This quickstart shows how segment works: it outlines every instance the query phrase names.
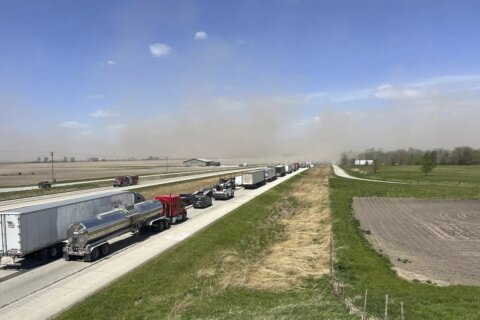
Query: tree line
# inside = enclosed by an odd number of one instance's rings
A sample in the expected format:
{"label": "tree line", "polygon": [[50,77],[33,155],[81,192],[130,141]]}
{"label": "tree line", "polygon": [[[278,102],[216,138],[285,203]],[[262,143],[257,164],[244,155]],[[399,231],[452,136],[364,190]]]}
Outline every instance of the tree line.
{"label": "tree line", "polygon": [[467,165],[480,164],[480,149],[476,149],[466,146],[461,146],[450,150],[439,148],[431,150],[422,150],[413,148],[405,149],[400,149],[393,151],[388,151],[378,150],[374,148],[368,149],[362,152],[346,152],[341,154],[341,165],[353,165],[356,159],[376,160],[386,165],[421,165],[424,161],[424,157],[427,152],[434,165]]}

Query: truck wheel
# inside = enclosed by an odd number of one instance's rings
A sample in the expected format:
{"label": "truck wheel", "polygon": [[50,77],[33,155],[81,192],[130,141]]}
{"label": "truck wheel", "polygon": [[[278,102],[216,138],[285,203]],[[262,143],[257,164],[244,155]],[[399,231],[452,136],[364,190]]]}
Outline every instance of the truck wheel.
{"label": "truck wheel", "polygon": [[51,246],[53,247],[48,248],[48,258],[53,259],[57,257],[58,253],[58,248],[55,246]]}
{"label": "truck wheel", "polygon": [[170,224],[169,221],[165,220],[163,221],[164,227],[165,230],[170,228]]}
{"label": "truck wheel", "polygon": [[100,253],[98,248],[94,248],[91,252],[91,260],[89,261],[94,261],[98,259],[100,254]]}
{"label": "truck wheel", "polygon": [[157,227],[157,231],[160,232],[162,232],[164,229],[164,223],[161,221],[160,220]]}
{"label": "truck wheel", "polygon": [[100,248],[101,255],[104,256],[108,255],[109,251],[109,245],[108,243],[103,245]]}

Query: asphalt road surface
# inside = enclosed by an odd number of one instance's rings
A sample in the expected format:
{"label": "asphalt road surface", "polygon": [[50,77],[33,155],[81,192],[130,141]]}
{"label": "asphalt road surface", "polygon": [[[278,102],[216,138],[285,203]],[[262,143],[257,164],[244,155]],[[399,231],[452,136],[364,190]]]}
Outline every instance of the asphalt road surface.
{"label": "asphalt road surface", "polygon": [[112,245],[113,252],[108,256],[91,264],[80,261],[71,261],[57,260],[16,276],[0,283],[0,319],[23,319],[48,319],[77,303],[131,270],[143,264],[179,242],[187,238],[257,196],[307,169],[300,169],[299,171],[278,179],[254,190],[236,190],[235,198],[225,201],[214,201],[213,206],[206,209],[188,209],[189,219],[183,223],[173,226],[170,229],[157,234],[136,237],[135,235],[119,237]]}

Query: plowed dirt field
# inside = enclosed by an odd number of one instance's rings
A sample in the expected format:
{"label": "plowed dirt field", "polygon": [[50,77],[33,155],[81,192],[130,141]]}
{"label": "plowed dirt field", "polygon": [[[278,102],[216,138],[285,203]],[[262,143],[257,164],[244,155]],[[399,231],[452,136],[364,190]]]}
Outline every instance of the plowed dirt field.
{"label": "plowed dirt field", "polygon": [[375,248],[388,256],[400,276],[410,279],[416,279],[422,281],[431,281],[438,284],[445,284],[480,285],[480,200],[431,200],[369,197],[367,198],[354,198],[353,205],[355,217],[360,221],[361,229],[365,230],[365,235]]}

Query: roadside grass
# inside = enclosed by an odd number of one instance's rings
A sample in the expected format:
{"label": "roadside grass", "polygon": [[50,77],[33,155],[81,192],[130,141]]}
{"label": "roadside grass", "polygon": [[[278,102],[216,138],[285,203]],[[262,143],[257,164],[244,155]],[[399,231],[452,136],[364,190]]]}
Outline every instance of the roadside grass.
{"label": "roadside grass", "polygon": [[[327,277],[302,279],[301,286],[285,290],[269,290],[233,285],[224,282],[226,274],[239,265],[250,265],[268,254],[268,249],[286,238],[285,227],[274,218],[278,212],[277,204],[283,199],[290,197],[289,192],[295,184],[306,178],[313,171],[309,171],[298,175],[257,197],[178,245],[138,268],[59,316],[59,319],[109,319],[113,317],[119,319],[354,319],[347,311],[338,298],[332,294]],[[228,258],[232,254],[239,259],[230,264]],[[301,203],[294,203],[301,207]]]}
{"label": "roadside grass", "polygon": [[404,185],[384,184],[333,177],[330,179],[331,197],[331,205],[335,246],[335,257],[334,268],[337,279],[345,285],[344,293],[354,304],[358,308],[363,309],[363,296],[368,288],[367,312],[377,317],[383,318],[385,303],[385,295],[389,294],[389,319],[400,319],[400,302],[404,302],[405,319],[480,319],[480,287],[468,286],[455,286],[441,287],[426,283],[412,282],[399,278],[393,270],[390,261],[380,252],[375,251],[365,238],[352,211],[352,197],[368,197],[372,196],[383,197],[433,198],[448,199],[480,199],[480,189],[473,185],[464,185],[457,182],[467,180],[461,176],[457,181],[452,177],[452,184],[431,186],[418,184]]}
{"label": "roadside grass", "polygon": [[350,175],[361,178],[380,180],[423,183],[428,184],[443,184],[476,185],[476,186],[480,185],[480,165],[441,165],[436,167],[433,171],[426,176],[420,170],[420,165],[390,166],[385,165],[381,167],[377,173],[373,173],[372,166],[358,166],[348,167],[342,166]]}

